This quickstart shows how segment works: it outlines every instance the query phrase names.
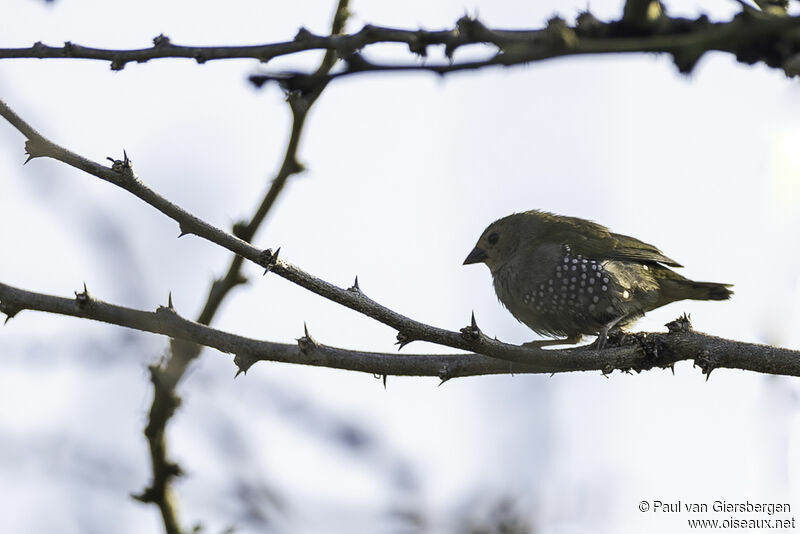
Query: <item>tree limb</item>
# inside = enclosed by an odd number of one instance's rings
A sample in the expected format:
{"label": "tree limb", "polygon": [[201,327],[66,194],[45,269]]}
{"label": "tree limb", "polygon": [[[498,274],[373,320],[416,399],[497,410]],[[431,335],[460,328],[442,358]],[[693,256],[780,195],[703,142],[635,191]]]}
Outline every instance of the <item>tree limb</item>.
{"label": "tree limb", "polygon": [[[316,294],[354,310],[398,330],[398,343],[401,348],[412,341],[425,341],[460,349],[511,362],[531,362],[531,354],[535,352],[545,359],[544,372],[580,369],[580,365],[570,363],[573,351],[537,351],[503,343],[488,337],[481,332],[473,317],[472,324],[456,332],[428,325],[407,317],[384,306],[366,296],[357,285],[344,289],[318,278],[279,258],[277,251],[257,249],[248,243],[201,220],[160,196],[145,186],[136,176],[129,160],[115,161],[110,169],[74,154],[44,138],[23,121],[0,99],[0,114],[25,134],[31,136],[26,144],[30,153],[32,144],[39,150],[35,156],[48,156],[76,167],[102,179],[116,184],[132,193],[177,222],[184,234],[192,233],[221,246],[265,268],[265,273],[270,271]],[[558,365],[567,365],[562,370]]]}
{"label": "tree limb", "polygon": [[[587,11],[579,15],[575,24],[571,26],[558,17],[552,18],[544,28],[513,30],[489,28],[476,19],[463,16],[452,29],[431,31],[366,25],[356,33],[341,35],[334,31],[329,36],[317,36],[302,27],[293,40],[249,46],[183,46],[174,44],[163,34],[155,37],[151,48],[120,50],[87,47],[69,42],[60,47],[47,46],[39,42],[28,48],[0,48],[0,59],[25,58],[62,58],[102,60],[110,62],[112,70],[121,70],[130,62],[142,63],[159,58],[191,58],[200,63],[221,59],[252,58],[265,63],[276,57],[323,49],[350,60],[348,67],[338,73],[328,73],[329,68],[310,73],[289,72],[251,76],[251,80],[258,85],[275,80],[291,90],[311,91],[333,79],[358,73],[382,71],[426,71],[438,74],[496,66],[509,66],[573,55],[653,52],[670,54],[681,72],[690,72],[702,55],[709,51],[720,51],[733,54],[739,61],[749,64],[761,61],[771,67],[783,69],[792,76],[800,53],[800,16],[787,16],[779,10],[769,9],[762,11],[744,4],[742,11],[729,21],[711,23],[705,15],[692,19],[667,16],[658,0],[628,0],[620,20],[601,22]],[[497,53],[487,60],[427,65],[414,61],[397,65],[371,63],[362,57],[363,51],[382,43],[399,43],[407,45],[411,53],[427,58],[429,46],[445,46],[445,55],[451,59],[459,47],[484,43],[497,49]]]}
{"label": "tree limb", "polygon": [[[259,87],[268,82],[276,82],[288,90],[310,91],[320,84],[326,84],[335,79],[363,73],[388,72],[428,72],[440,75],[497,66],[505,67],[569,56],[620,53],[665,53],[671,55],[680,72],[689,74],[706,51],[719,51],[733,54],[738,61],[748,64],[762,62],[771,67],[783,69],[787,75],[794,75],[800,52],[800,16],[793,17],[745,11],[727,22],[711,23],[705,15],[693,20],[667,17],[659,11],[651,18],[639,19],[638,8],[630,13],[631,18],[607,23],[598,20],[588,13],[580,15],[575,25],[569,26],[561,18],[552,18],[544,29],[513,32],[488,29],[476,19],[462,18],[457,25],[456,33],[471,36],[472,41],[493,44],[498,51],[488,59],[432,64],[413,62],[394,64],[370,62],[357,50],[345,58],[348,67],[340,71],[324,75],[291,71],[252,75],[249,80]],[[449,44],[446,53],[450,58],[455,48]],[[653,15],[648,10],[645,17]]]}
{"label": "tree limb", "polygon": [[161,306],[154,313],[114,305],[95,299],[85,288],[72,299],[31,292],[0,283],[0,312],[12,317],[22,310],[33,310],[89,319],[168,336],[181,341],[210,347],[235,356],[234,360],[240,372],[245,372],[257,361],[272,361],[350,370],[380,375],[415,376],[434,376],[444,380],[468,376],[516,373],[556,373],[580,371],[602,371],[605,375],[615,370],[627,372],[670,367],[678,361],[691,360],[708,376],[715,368],[743,369],[757,372],[800,377],[800,351],[728,340],[693,331],[686,316],[668,324],[670,333],[619,334],[610,338],[607,347],[600,351],[588,346],[564,350],[543,350],[493,341],[515,362],[510,362],[476,353],[458,354],[399,354],[356,351],[323,345],[315,340],[306,331],[295,345],[256,340],[218,330],[182,317],[170,306]]}
{"label": "tree limb", "polygon": [[202,220],[162,197],[149,188],[136,176],[131,162],[125,154],[123,160],[114,160],[110,168],[73,153],[45,138],[23,120],[0,98],[0,114],[28,138],[26,145],[29,154],[28,161],[37,157],[49,157],[84,171],[89,174],[123,188],[177,222],[183,235],[194,234],[220,246],[314,293],[352,309],[398,330],[398,340],[402,346],[415,340],[428,341],[466,350],[473,350],[480,345],[487,355],[501,358],[510,356],[500,351],[495,351],[496,346],[485,336],[480,335],[469,341],[457,333],[426,325],[393,311],[369,298],[355,286],[349,289],[344,289],[318,278],[279,258],[277,251],[258,249],[247,242]]}

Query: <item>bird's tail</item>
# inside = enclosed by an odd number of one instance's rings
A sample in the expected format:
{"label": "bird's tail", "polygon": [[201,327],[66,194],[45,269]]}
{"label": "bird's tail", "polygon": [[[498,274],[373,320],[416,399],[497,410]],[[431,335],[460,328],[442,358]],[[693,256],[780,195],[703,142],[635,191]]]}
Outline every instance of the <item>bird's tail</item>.
{"label": "bird's tail", "polygon": [[732,296],[733,292],[730,288],[731,284],[708,282],[699,282],[690,280],[668,269],[664,268],[662,272],[658,273],[660,292],[660,301],[664,304],[675,301],[687,299],[696,300],[727,300]]}
{"label": "bird's tail", "polygon": [[[688,280],[677,283],[675,289],[681,294],[680,299],[704,300],[727,300],[732,296],[733,292],[729,288],[733,286],[730,284],[707,282],[699,282]],[[671,284],[667,283],[662,285],[662,289],[668,289]],[[673,283],[675,281],[668,281]]]}

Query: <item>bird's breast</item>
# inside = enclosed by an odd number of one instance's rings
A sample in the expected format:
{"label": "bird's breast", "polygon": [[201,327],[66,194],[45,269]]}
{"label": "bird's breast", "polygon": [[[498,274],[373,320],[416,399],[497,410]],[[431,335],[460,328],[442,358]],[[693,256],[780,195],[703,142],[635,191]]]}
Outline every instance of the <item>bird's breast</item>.
{"label": "bird's breast", "polygon": [[538,333],[553,336],[597,333],[604,325],[616,317],[625,313],[625,302],[632,302],[636,289],[620,281],[610,261],[589,258],[574,253],[566,246],[557,246],[555,255],[552,247],[536,250],[527,256],[521,255],[496,272],[494,282],[496,292],[499,299],[516,318]]}

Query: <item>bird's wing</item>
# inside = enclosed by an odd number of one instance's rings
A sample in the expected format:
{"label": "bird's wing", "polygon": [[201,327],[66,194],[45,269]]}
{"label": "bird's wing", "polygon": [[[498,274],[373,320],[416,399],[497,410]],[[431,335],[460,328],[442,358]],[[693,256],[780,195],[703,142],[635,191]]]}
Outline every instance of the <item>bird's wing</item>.
{"label": "bird's wing", "polygon": [[612,233],[604,226],[584,220],[564,217],[554,226],[553,237],[562,243],[569,245],[573,252],[591,258],[625,260],[641,262],[654,262],[673,267],[683,267],[679,263],[663,254],[657,247],[632,237],[620,234]]}
{"label": "bird's wing", "polygon": [[625,259],[650,262],[656,262],[673,267],[683,267],[678,262],[666,256],[656,247],[632,237],[624,235],[611,233],[610,236],[614,241],[614,249],[608,257],[612,259]]}

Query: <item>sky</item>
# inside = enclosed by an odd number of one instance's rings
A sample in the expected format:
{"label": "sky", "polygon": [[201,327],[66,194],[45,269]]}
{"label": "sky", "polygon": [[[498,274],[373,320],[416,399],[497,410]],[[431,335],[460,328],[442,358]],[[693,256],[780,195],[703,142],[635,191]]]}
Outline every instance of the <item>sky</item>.
{"label": "sky", "polygon": [[[762,66],[744,66],[724,54],[707,54],[690,76],[680,76],[668,58],[651,55],[570,58],[508,69],[439,77],[421,74],[354,76],[330,85],[311,112],[299,154],[308,171],[292,179],[254,243],[265,248],[280,246],[282,258],[323,279],[347,288],[357,274],[363,292],[400,313],[452,331],[465,326],[473,310],[483,331],[513,344],[535,337],[497,302],[487,268],[460,264],[488,223],[512,212],[536,208],[592,220],[655,245],[684,265],[689,278],[735,284],[730,302],[676,302],[646,315],[635,329],[663,332],[665,323],[687,311],[699,331],[744,341],[800,348],[800,254],[797,248],[800,190],[798,83]],[[386,387],[369,375],[263,362],[235,380],[231,357],[207,349],[179,388],[184,402],[169,429],[171,452],[188,473],[177,485],[184,523],[201,522],[213,532],[235,524],[244,532],[456,532],[503,512],[505,503],[539,533],[684,532],[689,514],[640,513],[639,502],[787,502],[800,511],[797,380],[719,369],[708,380],[689,362],[640,374],[475,377],[450,381],[390,377]],[[143,434],[151,393],[147,370],[167,349],[163,338],[68,318],[23,312],[0,331],[0,530],[4,532],[160,532],[157,510],[128,498],[149,483],[149,461]],[[44,134],[95,161],[129,154],[141,179],[155,190],[212,224],[226,228],[253,212],[283,156],[291,116],[278,87],[251,88],[246,76],[266,69],[313,67],[321,55],[311,53],[262,66],[246,60],[197,64],[188,60],[154,61],[113,73],[103,61],[0,60],[0,97]],[[101,300],[152,311],[172,294],[177,311],[190,318],[200,311],[210,281],[227,269],[228,253],[194,237],[178,239],[177,225],[121,190],[55,162],[36,160],[24,166],[23,138],[7,124],[0,122],[0,281],[27,289],[69,297],[84,284]],[[251,44],[291,39],[300,26],[325,34],[333,7],[332,2],[120,3],[8,0],[0,5],[0,47],[72,43],[109,48],[144,48],[161,32],[180,44]],[[304,322],[324,345],[394,352],[395,331],[249,266],[252,283],[229,296],[216,326],[259,339],[290,342],[302,335]],[[466,12],[500,29],[539,27],[554,13],[571,20],[585,2],[380,2],[354,1],[350,31],[368,23],[414,28],[448,28]],[[738,9],[736,2],[704,2],[713,18],[726,18]],[[671,14],[695,16],[700,2],[667,2]],[[621,2],[591,2],[596,17],[615,17]],[[407,58],[403,48],[388,46],[369,57]],[[443,348],[416,342],[403,350],[441,352]]]}

